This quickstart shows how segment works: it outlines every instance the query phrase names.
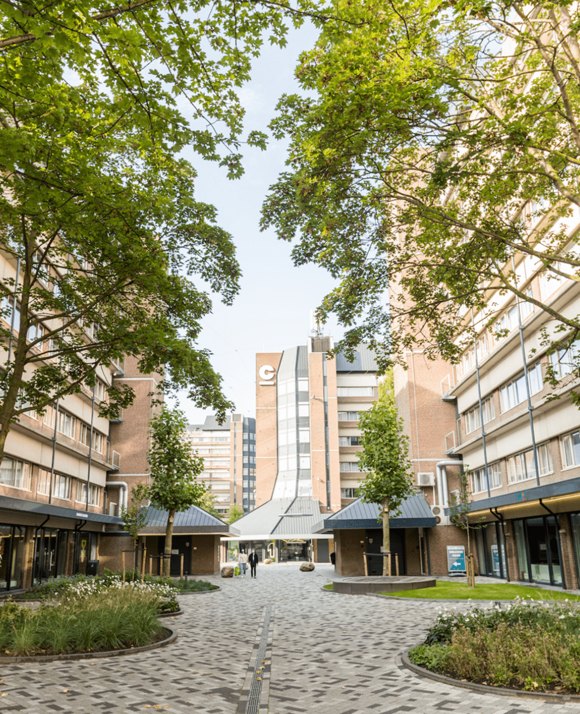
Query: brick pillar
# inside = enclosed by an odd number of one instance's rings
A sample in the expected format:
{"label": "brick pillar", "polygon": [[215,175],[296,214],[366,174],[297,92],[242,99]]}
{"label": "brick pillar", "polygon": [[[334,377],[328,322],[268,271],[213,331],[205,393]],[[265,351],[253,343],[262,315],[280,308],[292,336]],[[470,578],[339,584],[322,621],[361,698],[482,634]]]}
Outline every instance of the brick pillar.
{"label": "brick pillar", "polygon": [[580,585],[577,573],[572,535],[571,523],[569,514],[562,514],[558,516],[558,522],[560,541],[562,560],[562,570],[567,589],[578,589]]}
{"label": "brick pillar", "polygon": [[513,526],[513,521],[506,520],[504,526],[505,542],[506,558],[507,562],[505,565],[507,570],[508,580],[513,581],[519,581],[519,573],[517,557],[517,550],[515,536],[515,530]]}

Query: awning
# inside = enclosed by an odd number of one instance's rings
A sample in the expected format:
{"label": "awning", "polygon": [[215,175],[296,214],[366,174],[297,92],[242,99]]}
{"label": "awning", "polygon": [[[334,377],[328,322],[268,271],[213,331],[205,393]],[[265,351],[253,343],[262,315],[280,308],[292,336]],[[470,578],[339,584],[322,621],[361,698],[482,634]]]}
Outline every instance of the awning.
{"label": "awning", "polygon": [[240,541],[278,539],[278,540],[301,539],[309,540],[317,530],[322,518],[319,501],[309,497],[298,497],[296,498],[288,498],[272,499],[243,517],[234,523],[231,530]]}
{"label": "awning", "polygon": [[473,500],[470,505],[470,516],[476,516],[485,512],[489,513],[491,509],[499,509],[499,514],[505,510],[506,516],[516,511],[518,506],[522,508],[527,507],[531,508],[535,505],[541,506],[540,499],[549,507],[558,503],[562,505],[566,502],[570,502],[572,511],[575,507],[571,505],[575,496],[580,496],[580,477],[554,483],[537,486],[506,494],[502,494],[494,497],[477,500]]}
{"label": "awning", "polygon": [[[363,502],[361,498],[353,502],[323,521],[323,529],[327,531],[354,529],[374,529],[381,528],[381,508],[378,504]],[[390,517],[390,529],[413,528],[430,528],[436,526],[436,520],[423,494],[415,494],[406,499],[401,505],[397,512]]]}
{"label": "awning", "polygon": [[37,514],[40,516],[51,516],[69,519],[77,521],[81,520],[94,523],[117,525],[122,525],[122,520],[120,517],[86,511],[79,509],[74,509],[57,506],[51,504],[25,500],[10,497],[0,496],[0,509]]}
{"label": "awning", "polygon": [[[229,525],[195,505],[186,510],[175,514],[174,527],[174,534],[182,535],[193,534],[215,534],[230,535]],[[145,526],[138,531],[142,535],[165,535],[168,513],[166,510],[158,509],[150,506],[145,509]]]}

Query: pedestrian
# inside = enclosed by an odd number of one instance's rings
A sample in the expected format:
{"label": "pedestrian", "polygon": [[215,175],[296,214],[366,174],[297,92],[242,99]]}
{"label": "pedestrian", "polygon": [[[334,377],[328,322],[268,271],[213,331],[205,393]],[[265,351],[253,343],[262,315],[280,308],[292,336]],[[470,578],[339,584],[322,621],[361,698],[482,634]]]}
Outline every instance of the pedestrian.
{"label": "pedestrian", "polygon": [[241,575],[245,577],[247,570],[248,558],[248,554],[242,549],[240,549],[238,560]]}
{"label": "pedestrian", "polygon": [[258,563],[258,555],[253,549],[248,556],[248,561],[250,565],[251,578],[256,578],[256,567]]}

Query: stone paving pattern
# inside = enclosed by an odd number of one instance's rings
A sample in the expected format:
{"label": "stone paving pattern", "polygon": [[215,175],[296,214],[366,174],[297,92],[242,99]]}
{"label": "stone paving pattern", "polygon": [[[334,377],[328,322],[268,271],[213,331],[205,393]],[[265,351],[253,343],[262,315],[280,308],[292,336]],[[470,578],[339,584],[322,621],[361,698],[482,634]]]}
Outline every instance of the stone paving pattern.
{"label": "stone paving pattern", "polygon": [[419,641],[441,607],[439,603],[381,599],[362,595],[341,595],[320,590],[333,574],[331,566],[318,566],[312,574],[299,572],[297,563],[272,566],[258,565],[258,578],[214,579],[223,588],[220,592],[180,597],[184,615],[166,621],[176,628],[180,636],[174,645],[144,653],[104,659],[0,666],[0,713],[21,712],[28,714],[119,714],[127,712],[168,712],[172,714],[234,714],[242,709],[256,659],[256,645],[266,605],[272,605],[267,664],[259,714],[295,714],[305,712],[320,714],[404,714],[411,711],[422,714],[580,714],[579,703],[553,703],[538,699],[481,694],[418,677],[398,664],[398,652]]}

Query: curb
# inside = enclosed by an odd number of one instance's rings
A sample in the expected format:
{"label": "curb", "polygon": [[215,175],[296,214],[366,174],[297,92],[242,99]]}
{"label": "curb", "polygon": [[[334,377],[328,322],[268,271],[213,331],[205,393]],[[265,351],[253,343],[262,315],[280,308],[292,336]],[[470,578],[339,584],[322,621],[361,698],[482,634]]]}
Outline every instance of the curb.
{"label": "curb", "polygon": [[478,693],[487,694],[492,694],[504,696],[539,699],[551,702],[576,702],[580,703],[580,695],[568,694],[562,694],[546,692],[536,692],[492,686],[460,680],[428,670],[411,662],[408,656],[409,649],[400,652],[398,657],[402,666],[417,675],[431,679],[447,685],[470,690]]}
{"label": "curb", "polygon": [[177,594],[178,596],[199,595],[205,595],[217,592],[221,590],[221,586],[217,586],[213,589],[196,591],[183,591],[185,592],[178,591]]}
{"label": "curb", "polygon": [[162,630],[164,638],[156,642],[138,647],[115,650],[111,650],[95,652],[74,653],[55,655],[42,655],[20,656],[0,656],[0,665],[8,665],[24,663],[43,662],[66,661],[84,659],[95,659],[136,654],[146,652],[166,646],[174,642],[177,638],[177,633],[169,627],[164,626]]}
{"label": "curb", "polygon": [[166,618],[174,617],[176,616],[183,615],[184,611],[181,609],[179,610],[170,612],[166,612],[158,613],[157,617],[161,619]]}

